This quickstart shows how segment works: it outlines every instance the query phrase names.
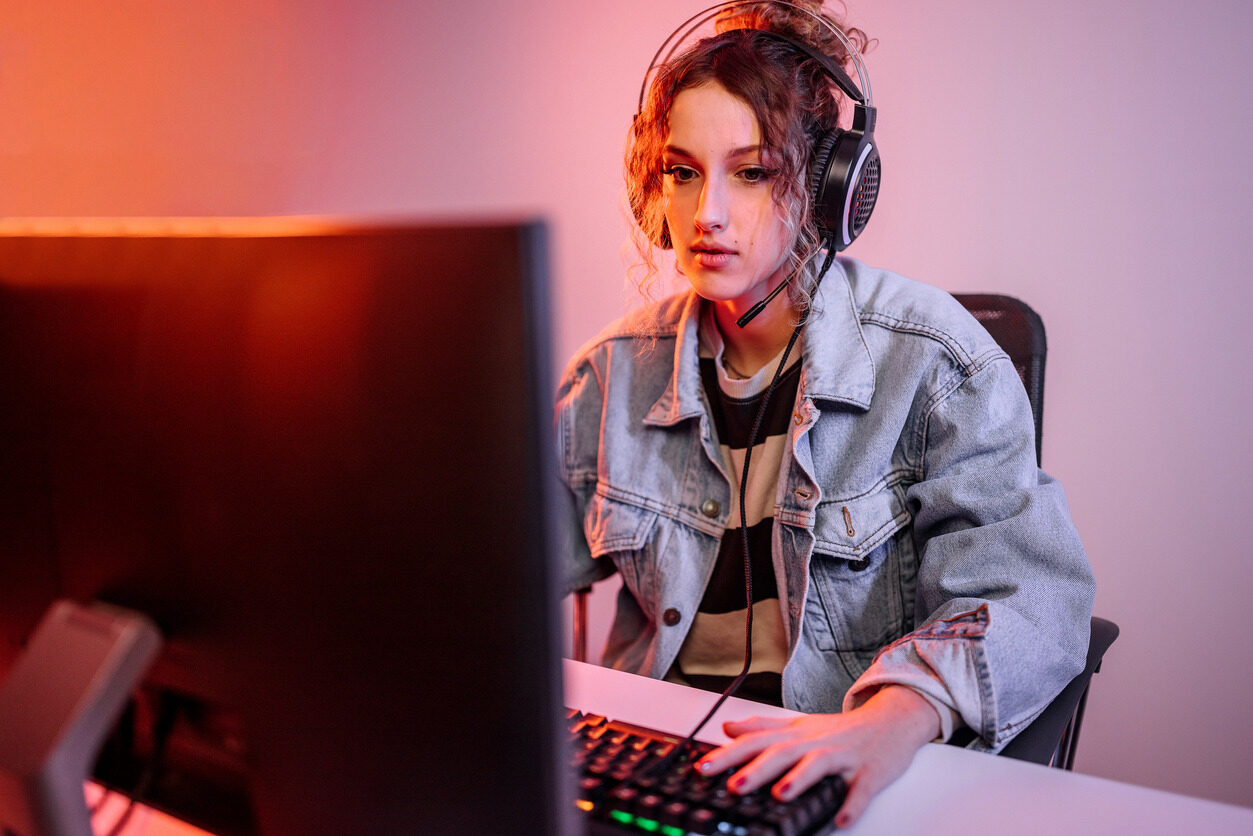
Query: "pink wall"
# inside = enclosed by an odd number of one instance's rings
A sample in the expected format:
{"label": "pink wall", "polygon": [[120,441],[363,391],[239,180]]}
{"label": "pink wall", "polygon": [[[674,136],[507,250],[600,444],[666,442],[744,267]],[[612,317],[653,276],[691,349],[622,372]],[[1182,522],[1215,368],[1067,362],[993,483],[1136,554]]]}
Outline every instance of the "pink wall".
{"label": "pink wall", "polygon": [[[1050,2],[850,0],[852,19],[881,41],[870,57],[887,176],[876,218],[852,254],[951,290],[995,290],[1023,296],[1043,314],[1051,339],[1044,462],[1064,483],[1099,580],[1097,609],[1124,629],[1095,685],[1077,766],[1085,772],[1253,806],[1253,657],[1241,637],[1253,572],[1241,520],[1252,503],[1248,357],[1253,355],[1253,294],[1243,286],[1253,175],[1245,138],[1252,128],[1253,8],[1235,1]],[[0,0],[0,215],[223,214],[313,213],[391,215],[543,214],[554,223],[558,354],[564,357],[633,298],[622,279],[626,226],[620,203],[620,152],[644,64],[671,26],[705,0],[638,0],[629,4],[471,0],[462,3],[212,2]]]}

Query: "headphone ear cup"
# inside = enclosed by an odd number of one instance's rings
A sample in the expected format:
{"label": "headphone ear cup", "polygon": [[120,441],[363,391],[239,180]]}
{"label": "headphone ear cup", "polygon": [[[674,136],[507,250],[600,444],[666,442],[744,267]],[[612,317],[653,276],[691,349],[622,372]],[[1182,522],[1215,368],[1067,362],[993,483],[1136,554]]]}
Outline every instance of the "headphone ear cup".
{"label": "headphone ear cup", "polygon": [[[827,192],[827,174],[832,165],[835,148],[844,132],[838,129],[822,135],[815,147],[808,178],[811,203],[811,215],[815,223],[820,238],[830,241],[839,227],[839,215],[832,216],[832,195]],[[842,200],[834,202],[838,211],[842,210]]]}
{"label": "headphone ear cup", "polygon": [[809,174],[814,218],[820,233],[836,251],[841,251],[860,235],[867,223],[877,200],[880,180],[880,158],[872,137],[858,131],[836,130],[822,137],[815,148],[814,163]]}
{"label": "headphone ear cup", "polygon": [[853,160],[856,167],[852,171],[851,199],[846,201],[847,207],[845,211],[849,243],[859,236],[872,214],[880,188],[881,164],[877,146],[863,138],[859,143]]}

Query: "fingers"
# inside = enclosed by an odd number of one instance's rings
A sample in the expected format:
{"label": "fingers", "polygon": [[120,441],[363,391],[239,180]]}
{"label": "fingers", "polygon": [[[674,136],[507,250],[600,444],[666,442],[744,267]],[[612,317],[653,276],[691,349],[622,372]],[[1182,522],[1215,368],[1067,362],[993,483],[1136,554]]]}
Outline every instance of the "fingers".
{"label": "fingers", "polygon": [[859,769],[855,758],[846,751],[819,748],[806,754],[772,787],[772,795],[782,801],[790,801],[809,789],[826,776],[840,774],[845,775],[848,787],[847,796],[836,816],[835,822],[838,828],[846,828],[856,822],[864,813],[870,802],[887,783],[876,777],[873,770]]}
{"label": "fingers", "polygon": [[735,738],[732,742],[710,752],[697,765],[704,774],[715,774],[740,764],[749,763],[728,781],[728,786],[732,791],[742,793],[750,792],[773,780],[795,764],[811,750],[821,745],[832,723],[837,727],[842,721],[836,716],[813,715],[803,718],[776,718],[754,717],[744,721],[724,724],[725,733]]}
{"label": "fingers", "polygon": [[734,741],[708,753],[698,762],[697,767],[704,774],[716,774],[752,759],[769,746],[785,738],[786,731],[776,729],[743,734]]}
{"label": "fingers", "polygon": [[876,785],[862,772],[848,783],[848,789],[846,798],[836,816],[835,820],[837,828],[846,828],[859,819],[873,798],[882,787]]}
{"label": "fingers", "polygon": [[890,757],[884,760],[872,756],[861,761],[849,761],[844,767],[837,767],[830,771],[843,773],[848,788],[845,800],[836,817],[836,825],[840,828],[848,827],[859,819],[876,796],[904,772],[912,756],[903,761]]}
{"label": "fingers", "polygon": [[786,736],[785,730],[796,722],[794,718],[777,718],[753,717],[745,720],[724,723],[724,732],[735,740],[710,752],[698,762],[698,767],[703,773],[714,774],[747,761],[768,746]]}
{"label": "fingers", "polygon": [[840,771],[840,762],[839,753],[824,749],[816,749],[803,756],[792,769],[785,773],[772,789],[772,795],[780,801],[790,801],[810,788],[827,775],[835,774]]}
{"label": "fingers", "polygon": [[759,731],[782,728],[793,723],[795,718],[767,717],[755,716],[742,721],[728,721],[723,724],[724,733],[733,738],[738,737],[744,734]]}
{"label": "fingers", "polygon": [[[838,749],[825,746],[821,738],[796,734],[794,727],[754,733],[708,755],[702,763],[702,771],[712,774],[748,760],[745,766],[727,780],[728,788],[737,793],[750,793],[768,784],[792,768],[787,790],[781,788],[775,792],[777,797],[784,798],[779,792],[788,792],[792,797],[809,788],[825,774],[838,770],[850,755]],[[821,756],[813,756],[818,752],[826,753]]]}
{"label": "fingers", "polygon": [[734,792],[744,794],[750,793],[772,781],[781,774],[801,756],[798,744],[793,742],[768,746],[727,781],[728,787]]}
{"label": "fingers", "polygon": [[848,794],[836,818],[837,827],[846,827],[860,818],[873,798],[908,765],[909,756],[901,760],[893,756],[891,746],[865,748],[869,741],[837,743],[810,717],[808,721],[780,723],[759,718],[736,725],[739,736],[732,742],[707,754],[698,765],[702,772],[712,775],[746,762],[727,782],[727,788],[738,794],[747,794],[773,782],[772,795],[782,801],[792,800],[812,787],[826,775],[843,775],[848,785]]}

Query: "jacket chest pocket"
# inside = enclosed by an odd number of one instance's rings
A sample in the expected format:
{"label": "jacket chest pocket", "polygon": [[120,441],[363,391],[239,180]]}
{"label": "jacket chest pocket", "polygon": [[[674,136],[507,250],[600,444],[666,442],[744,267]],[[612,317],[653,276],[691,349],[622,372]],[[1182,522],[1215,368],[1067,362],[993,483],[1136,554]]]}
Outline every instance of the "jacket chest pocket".
{"label": "jacket chest pocket", "polygon": [[612,559],[626,586],[640,603],[655,598],[655,574],[656,558],[652,536],[657,523],[658,514],[642,507],[596,494],[589,501],[584,518],[584,533],[592,557],[596,559]]}
{"label": "jacket chest pocket", "polygon": [[910,517],[901,498],[890,487],[854,499],[825,501],[818,507],[814,531],[815,545],[809,571],[812,593],[807,603],[818,648],[854,653],[859,657],[867,657],[903,633],[905,586],[911,586],[914,562],[908,528]]}

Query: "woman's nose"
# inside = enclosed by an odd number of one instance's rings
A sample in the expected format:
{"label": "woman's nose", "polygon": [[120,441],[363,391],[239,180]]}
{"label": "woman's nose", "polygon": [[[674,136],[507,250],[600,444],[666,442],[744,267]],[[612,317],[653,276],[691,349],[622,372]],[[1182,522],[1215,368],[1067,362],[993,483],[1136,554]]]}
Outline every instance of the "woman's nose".
{"label": "woman's nose", "polygon": [[703,230],[710,231],[724,228],[727,222],[728,206],[728,196],[725,186],[719,182],[717,178],[706,178],[702,189],[695,219],[696,225]]}

